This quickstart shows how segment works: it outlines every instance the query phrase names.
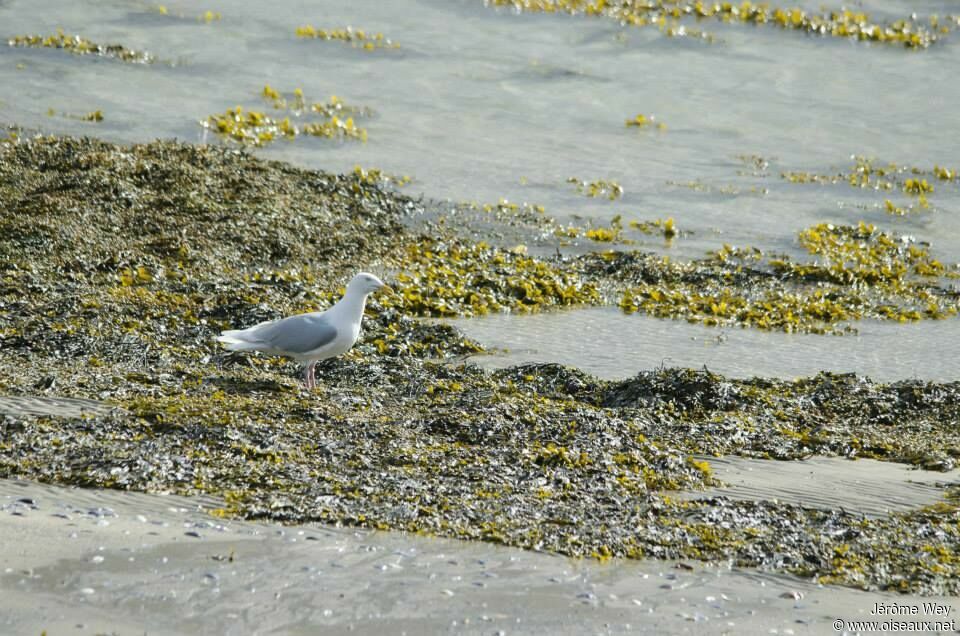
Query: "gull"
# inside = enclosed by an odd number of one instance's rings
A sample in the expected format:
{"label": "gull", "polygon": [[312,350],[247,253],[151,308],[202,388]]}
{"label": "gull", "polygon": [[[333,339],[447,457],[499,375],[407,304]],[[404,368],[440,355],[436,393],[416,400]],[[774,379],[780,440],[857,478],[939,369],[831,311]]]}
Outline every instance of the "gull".
{"label": "gull", "polygon": [[383,288],[390,289],[377,277],[369,273],[362,272],[355,275],[348,285],[344,297],[326,311],[306,313],[272,321],[266,321],[245,329],[225,331],[216,339],[232,351],[255,351],[292,358],[303,365],[305,386],[309,389],[315,388],[314,368],[318,361],[340,355],[351,349],[358,339],[367,296]]}

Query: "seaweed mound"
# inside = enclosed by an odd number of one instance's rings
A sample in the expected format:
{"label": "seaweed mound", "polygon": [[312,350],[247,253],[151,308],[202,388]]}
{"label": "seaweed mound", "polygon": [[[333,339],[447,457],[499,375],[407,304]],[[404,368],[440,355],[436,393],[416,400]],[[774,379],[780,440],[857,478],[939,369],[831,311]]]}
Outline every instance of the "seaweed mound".
{"label": "seaweed mound", "polygon": [[[705,370],[657,369],[621,382],[606,382],[558,364],[526,365],[489,373],[459,358],[479,348],[451,327],[418,320],[446,308],[489,305],[515,308],[592,302],[600,293],[569,260],[548,262],[492,246],[467,248],[454,237],[420,236],[407,221],[420,205],[358,174],[333,175],[265,161],[234,150],[161,142],[125,147],[87,139],[39,138],[0,144],[0,339],[0,394],[19,397],[0,401],[0,475],[65,484],[219,496],[222,515],[359,525],[484,540],[578,556],[699,558],[786,571],[832,583],[937,594],[960,592],[960,511],[953,493],[937,505],[877,520],[769,502],[677,499],[675,491],[693,491],[715,483],[704,455],[730,454],[794,460],[814,454],[871,457],[945,470],[960,457],[960,385],[911,382],[881,385],[863,378],[825,374],[795,381],[731,380]],[[219,329],[328,305],[339,293],[338,284],[358,268],[357,255],[395,269],[399,300],[371,301],[363,341],[348,354],[317,367],[318,391],[302,391],[290,362],[262,356],[226,356],[212,341]],[[590,274],[599,286],[652,271],[653,261],[628,257],[623,269]],[[28,396],[98,400],[98,408],[45,410]],[[429,303],[413,295],[400,274],[425,280]],[[483,297],[473,288],[487,280]]]}

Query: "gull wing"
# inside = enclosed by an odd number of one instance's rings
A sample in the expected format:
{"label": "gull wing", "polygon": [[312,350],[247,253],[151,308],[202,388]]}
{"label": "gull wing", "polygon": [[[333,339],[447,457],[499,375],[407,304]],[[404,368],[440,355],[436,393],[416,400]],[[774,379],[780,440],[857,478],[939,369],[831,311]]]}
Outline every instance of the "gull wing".
{"label": "gull wing", "polygon": [[253,334],[257,341],[262,343],[272,350],[297,354],[303,354],[320,348],[334,341],[338,334],[337,329],[325,314],[301,314],[263,325]]}

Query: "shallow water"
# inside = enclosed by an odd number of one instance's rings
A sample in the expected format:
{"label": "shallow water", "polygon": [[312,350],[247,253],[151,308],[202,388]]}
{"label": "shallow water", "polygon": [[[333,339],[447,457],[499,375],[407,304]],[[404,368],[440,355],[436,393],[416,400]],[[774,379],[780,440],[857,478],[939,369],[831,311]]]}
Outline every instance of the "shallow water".
{"label": "shallow water", "polygon": [[820,371],[855,373],[881,382],[915,378],[933,381],[956,381],[956,357],[945,354],[944,343],[960,342],[960,319],[905,325],[873,321],[858,325],[858,335],[830,336],[811,334],[788,334],[735,327],[713,328],[678,320],[664,320],[642,315],[628,315],[614,307],[599,307],[525,315],[497,315],[449,321],[491,351],[470,358],[482,366],[497,368],[528,362],[554,362],[577,367],[605,379],[622,379],[659,366],[701,368],[736,378],[765,377],[794,378],[816,375]]}
{"label": "shallow water", "polygon": [[[189,2],[167,2],[168,16],[145,1],[8,0],[0,3],[0,36],[50,32],[59,27],[96,41],[148,50],[166,62],[147,66],[70,55],[61,51],[0,48],[0,123],[133,142],[159,137],[214,141],[198,122],[235,105],[270,110],[258,97],[265,83],[287,93],[300,86],[309,100],[323,101],[332,94],[375,110],[366,144],[307,138],[278,142],[256,153],[339,172],[360,165],[415,177],[407,191],[440,200],[494,202],[501,198],[539,203],[562,221],[579,216],[602,224],[618,213],[627,221],[672,216],[686,234],[671,244],[627,232],[642,248],[689,259],[725,243],[797,252],[796,231],[813,223],[867,221],[932,242],[934,255],[947,263],[960,260],[960,197],[957,186],[937,183],[931,210],[900,219],[882,210],[884,197],[906,205],[907,196],[835,186],[791,184],[779,178],[781,170],[806,170],[828,174],[849,170],[853,153],[928,169],[935,164],[960,167],[955,134],[960,128],[960,85],[951,78],[960,61],[960,35],[953,33],[927,51],[912,51],[759,28],[700,23],[720,40],[713,44],[688,38],[667,38],[654,29],[624,28],[609,20],[525,14],[485,7],[480,0],[342,3],[237,1],[211,7],[224,17],[207,25],[198,19],[203,9]],[[647,368],[663,359],[740,374],[808,374],[820,368],[858,370],[878,378],[949,377],[947,366],[936,353],[954,328],[935,323],[891,328],[864,327],[859,341],[727,332],[727,344],[696,351],[689,338],[701,332],[668,321],[657,326],[642,317],[617,318],[611,313],[589,313],[578,319],[562,314],[514,319],[509,331],[528,336],[547,323],[549,330],[594,328],[603,342],[645,342],[652,329],[660,345],[635,365],[632,350],[615,371],[604,359],[620,351],[601,347],[562,357],[563,361],[608,374]],[[368,52],[339,43],[296,39],[293,29],[307,23],[326,28],[348,26],[382,32],[401,48]],[[949,12],[950,3],[891,1],[860,3],[877,18]],[[626,193],[619,201],[584,198],[566,178],[619,180]],[[668,127],[662,132],[625,128],[624,121],[638,113],[653,114]],[[909,362],[874,361],[870,348],[884,351],[892,344]],[[736,156],[761,155],[772,163],[757,173]],[[62,116],[103,110],[105,120],[95,124]],[[505,329],[488,344],[519,348]],[[772,346],[789,360],[767,360]]]}

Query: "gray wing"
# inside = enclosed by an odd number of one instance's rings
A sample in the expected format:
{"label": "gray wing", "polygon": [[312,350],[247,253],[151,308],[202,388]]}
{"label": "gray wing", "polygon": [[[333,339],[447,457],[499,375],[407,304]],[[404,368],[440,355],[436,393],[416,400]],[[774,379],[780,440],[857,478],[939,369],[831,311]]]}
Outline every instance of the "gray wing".
{"label": "gray wing", "polygon": [[337,337],[337,329],[324,314],[302,314],[294,316],[266,325],[255,334],[256,339],[275,350],[299,354],[303,354],[327,345]]}

